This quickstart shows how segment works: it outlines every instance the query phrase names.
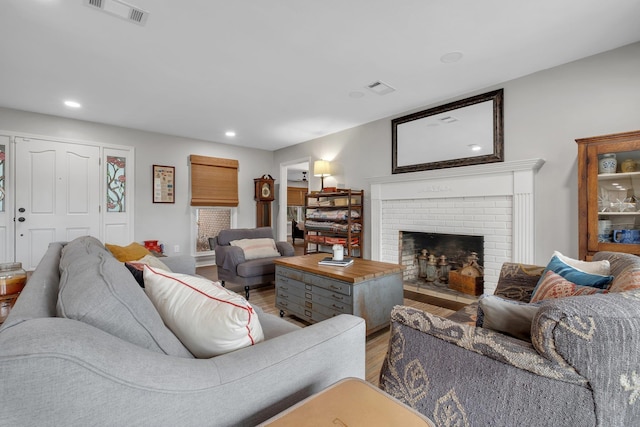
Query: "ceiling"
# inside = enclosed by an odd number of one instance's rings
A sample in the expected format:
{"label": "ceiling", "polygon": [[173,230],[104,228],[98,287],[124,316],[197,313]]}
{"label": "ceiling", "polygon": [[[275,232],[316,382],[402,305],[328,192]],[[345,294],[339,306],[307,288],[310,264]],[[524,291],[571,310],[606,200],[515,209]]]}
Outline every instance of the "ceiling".
{"label": "ceiling", "polygon": [[[269,1],[173,0],[128,0],[132,5],[150,12],[144,26],[105,13],[77,0],[1,0],[0,5],[0,106],[272,151],[433,103],[442,102],[492,85],[640,40],[640,0],[561,0],[516,1],[512,0],[273,0]],[[381,96],[366,87],[379,80],[397,89]],[[443,55],[460,52],[463,56],[456,62],[442,62]],[[69,98],[83,105],[75,110],[62,104]],[[236,137],[224,136],[227,130],[235,130]]]}

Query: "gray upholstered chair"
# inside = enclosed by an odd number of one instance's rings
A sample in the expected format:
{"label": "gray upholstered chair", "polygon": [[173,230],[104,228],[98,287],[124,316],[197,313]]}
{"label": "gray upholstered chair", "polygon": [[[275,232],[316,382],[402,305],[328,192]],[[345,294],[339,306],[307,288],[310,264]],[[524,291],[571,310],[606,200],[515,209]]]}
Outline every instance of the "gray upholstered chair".
{"label": "gray upholstered chair", "polygon": [[[599,251],[593,260],[609,260],[614,278],[607,294],[576,296],[543,301],[531,324],[531,343],[496,331],[457,322],[408,307],[398,306],[392,311],[389,349],[380,374],[380,388],[432,419],[437,425],[548,426],[640,426],[640,289],[632,289],[640,279],[640,258],[634,255]],[[496,294],[528,302],[537,279],[531,273],[539,274],[544,269],[508,264],[503,267]]]}
{"label": "gray upholstered chair", "polygon": [[244,249],[240,247],[230,245],[231,241],[244,239],[273,238],[273,231],[271,227],[252,228],[223,230],[209,243],[214,247],[218,278],[225,286],[227,281],[236,284],[243,285],[245,292],[245,297],[249,299],[249,289],[271,282],[275,280],[275,266],[272,260],[280,256],[294,256],[294,247],[289,242],[275,242],[279,255],[262,258],[246,260]]}

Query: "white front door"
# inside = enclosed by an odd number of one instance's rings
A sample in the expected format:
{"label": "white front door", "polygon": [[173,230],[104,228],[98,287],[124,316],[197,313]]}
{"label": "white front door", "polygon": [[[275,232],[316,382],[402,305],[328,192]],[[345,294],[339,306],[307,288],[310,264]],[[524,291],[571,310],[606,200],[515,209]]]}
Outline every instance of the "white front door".
{"label": "white front door", "polygon": [[90,235],[100,238],[100,147],[30,138],[32,139],[16,137],[16,169],[15,230],[16,234],[15,259],[23,264],[23,268],[30,270],[34,269],[44,254],[50,242],[59,241],[70,241],[79,236]]}

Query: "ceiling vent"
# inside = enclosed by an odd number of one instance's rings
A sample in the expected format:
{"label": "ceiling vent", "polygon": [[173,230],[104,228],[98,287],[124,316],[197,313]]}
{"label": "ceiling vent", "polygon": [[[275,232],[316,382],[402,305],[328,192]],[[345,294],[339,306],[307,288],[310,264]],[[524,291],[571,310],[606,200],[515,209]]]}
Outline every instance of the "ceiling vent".
{"label": "ceiling vent", "polygon": [[98,9],[110,14],[142,26],[146,24],[149,12],[131,5],[119,0],[84,0],[85,5]]}
{"label": "ceiling vent", "polygon": [[375,93],[379,95],[385,95],[389,93],[394,92],[396,89],[385,83],[381,81],[376,81],[366,86],[368,89]]}
{"label": "ceiling vent", "polygon": [[459,120],[455,117],[453,116],[447,116],[439,118],[440,121],[449,124],[455,122]]}

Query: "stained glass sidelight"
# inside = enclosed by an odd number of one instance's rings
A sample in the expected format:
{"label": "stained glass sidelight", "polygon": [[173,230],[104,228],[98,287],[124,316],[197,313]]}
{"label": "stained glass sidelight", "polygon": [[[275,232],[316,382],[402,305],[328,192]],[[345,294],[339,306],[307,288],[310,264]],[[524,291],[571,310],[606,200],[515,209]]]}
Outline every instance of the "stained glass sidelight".
{"label": "stained glass sidelight", "polygon": [[6,151],[5,149],[5,145],[0,145],[0,212],[5,212],[5,155]]}
{"label": "stained glass sidelight", "polygon": [[107,212],[125,212],[126,190],[126,157],[107,156]]}

